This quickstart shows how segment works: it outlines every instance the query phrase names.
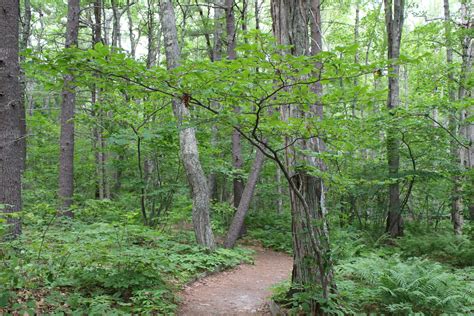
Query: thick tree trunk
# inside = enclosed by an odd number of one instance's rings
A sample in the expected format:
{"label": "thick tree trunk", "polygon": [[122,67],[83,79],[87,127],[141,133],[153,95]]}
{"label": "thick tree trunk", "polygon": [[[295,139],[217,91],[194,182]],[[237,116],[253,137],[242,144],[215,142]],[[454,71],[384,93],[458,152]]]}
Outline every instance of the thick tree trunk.
{"label": "thick tree trunk", "polygon": [[[321,289],[323,298],[328,298],[330,293],[336,290],[334,279],[327,226],[325,222],[324,191],[323,180],[296,169],[299,164],[307,164],[319,168],[324,168],[324,164],[316,159],[302,155],[301,150],[324,151],[324,143],[319,139],[313,137],[314,141],[298,141],[292,146],[287,149],[286,158],[287,170],[281,169],[290,184],[290,197],[292,217],[293,256],[294,260],[292,279],[292,291],[306,291],[311,292]],[[272,0],[271,5],[273,24],[273,31],[278,43],[284,45],[292,44],[291,53],[295,55],[301,55],[316,54],[321,51],[322,42],[321,37],[321,27],[320,4],[319,0],[308,1],[300,0]],[[297,106],[289,106],[287,110],[281,110],[284,121],[290,117],[299,118],[304,116],[322,118],[322,104],[318,102],[312,106],[310,112],[302,112]],[[320,305],[316,300],[310,300],[311,314],[321,314]],[[319,83],[310,87],[319,96],[322,92],[322,87]],[[293,143],[293,139],[286,139],[287,144]],[[320,65],[316,65],[315,70],[319,72]],[[315,225],[315,219],[319,219],[319,223]],[[311,33],[311,46],[309,35]]]}
{"label": "thick tree trunk", "polygon": [[[21,88],[19,79],[20,75],[19,58],[19,25],[18,21],[19,11],[19,2],[16,0],[0,0],[0,33],[2,37],[0,44],[0,158],[0,209],[3,213],[12,214],[21,211],[22,207],[21,190],[21,177],[23,165],[22,122],[22,112]],[[21,234],[21,221],[19,217],[15,216],[7,215],[7,221],[9,228],[7,238],[14,238]]]}
{"label": "thick tree trunk", "polygon": [[[181,98],[177,98],[173,99],[173,111],[178,123],[181,155],[188,181],[191,187],[193,202],[193,224],[196,237],[198,243],[212,250],[215,246],[214,238],[211,226],[209,213],[210,209],[210,201],[207,180],[200,163],[196,136],[194,128],[185,126],[191,115],[185,97]],[[180,50],[179,50],[174,9],[171,0],[162,0],[160,4],[161,21],[168,69],[174,69],[180,65]]]}
{"label": "thick tree trunk", "polygon": [[[399,140],[397,134],[397,130],[394,126],[387,129],[387,137],[386,141],[387,147],[387,154],[389,177],[394,182],[389,185],[389,206],[386,229],[387,233],[392,237],[398,237],[403,235],[403,224],[400,206],[400,193],[398,175],[399,177]],[[404,10],[405,0],[384,0],[385,10],[385,15],[388,43],[388,60],[395,61],[399,58],[401,37],[404,18]],[[388,84],[389,88],[387,104],[388,109],[391,114],[395,112],[400,103],[399,90],[399,65],[395,62],[390,65],[390,74],[388,78]]]}
{"label": "thick tree trunk", "polygon": [[[68,216],[72,217],[73,213],[69,210],[73,200],[74,180],[74,122],[75,100],[76,96],[75,91],[75,87],[73,83],[74,79],[73,75],[68,74],[64,76],[64,82],[62,94],[61,115],[60,120],[61,124],[60,143],[59,189],[60,209]],[[68,14],[66,32],[66,48],[77,46],[78,42],[79,19],[80,11],[80,0],[68,0]]]}
{"label": "thick tree trunk", "polygon": [[[27,90],[27,85],[26,78],[23,71],[20,68],[20,77],[21,91],[22,95],[21,98],[20,120],[22,136],[20,141],[21,143],[23,162],[22,170],[24,171],[26,167],[26,155],[27,139],[26,116]],[[30,0],[24,0],[23,16],[22,21],[22,28],[20,44],[20,51],[25,51],[28,47],[29,41],[31,34],[31,5]],[[22,64],[25,60],[25,58],[22,54],[20,57],[20,61]]]}

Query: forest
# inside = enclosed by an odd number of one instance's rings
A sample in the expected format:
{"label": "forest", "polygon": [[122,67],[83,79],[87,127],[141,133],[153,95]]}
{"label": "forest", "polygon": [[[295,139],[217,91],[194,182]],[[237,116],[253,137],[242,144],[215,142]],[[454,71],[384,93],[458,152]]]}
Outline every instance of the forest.
{"label": "forest", "polygon": [[468,0],[0,0],[0,315],[474,315],[474,4]]}

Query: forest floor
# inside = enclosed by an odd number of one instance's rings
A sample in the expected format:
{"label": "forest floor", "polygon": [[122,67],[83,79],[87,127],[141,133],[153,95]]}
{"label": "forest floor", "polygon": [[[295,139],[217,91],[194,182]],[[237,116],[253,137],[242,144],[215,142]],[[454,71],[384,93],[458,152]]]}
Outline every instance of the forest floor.
{"label": "forest floor", "polygon": [[177,315],[241,315],[258,314],[263,315],[268,314],[268,310],[266,302],[271,294],[271,286],[285,280],[290,276],[292,267],[292,259],[289,255],[258,247],[251,247],[256,252],[255,257],[254,264],[243,264],[231,270],[221,272],[204,278],[191,284],[184,288],[180,295],[182,302]]}

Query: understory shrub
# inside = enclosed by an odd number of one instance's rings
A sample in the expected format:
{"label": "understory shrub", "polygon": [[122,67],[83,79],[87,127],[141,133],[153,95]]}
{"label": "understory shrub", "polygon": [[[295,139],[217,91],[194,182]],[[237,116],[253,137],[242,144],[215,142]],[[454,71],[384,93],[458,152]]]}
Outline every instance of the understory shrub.
{"label": "understory shrub", "polygon": [[450,264],[457,267],[464,267],[474,265],[474,242],[472,234],[472,228],[466,227],[464,236],[455,236],[452,231],[443,230],[440,232],[436,232],[423,234],[410,232],[409,234],[398,241],[403,256],[408,257],[418,257],[425,256],[441,262]]}
{"label": "understory shrub", "polygon": [[151,313],[168,314],[173,313],[177,305],[175,293],[181,285],[205,271],[234,266],[244,261],[250,261],[250,251],[242,249],[221,249],[211,252],[194,244],[186,233],[166,233],[137,225],[127,225],[104,223],[85,224],[78,221],[72,223],[64,221],[59,226],[56,222],[48,226],[37,226],[25,229],[23,236],[18,240],[0,244],[0,313],[41,313],[60,312],[68,314],[109,315],[137,313]]}

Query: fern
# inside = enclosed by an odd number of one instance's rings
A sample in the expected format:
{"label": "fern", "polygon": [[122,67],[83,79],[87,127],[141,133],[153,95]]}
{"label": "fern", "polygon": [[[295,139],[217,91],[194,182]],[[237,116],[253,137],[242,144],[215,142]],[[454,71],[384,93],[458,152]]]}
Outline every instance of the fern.
{"label": "fern", "polygon": [[338,266],[339,277],[343,278],[339,283],[350,304],[356,310],[363,310],[382,313],[406,314],[419,313],[433,315],[459,313],[466,314],[474,312],[474,290],[471,282],[464,280],[462,276],[450,272],[440,264],[424,259],[413,259],[402,261],[399,256],[393,256],[387,259],[372,255],[373,256],[358,259],[352,262],[347,262]]}

